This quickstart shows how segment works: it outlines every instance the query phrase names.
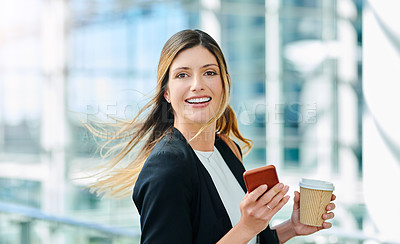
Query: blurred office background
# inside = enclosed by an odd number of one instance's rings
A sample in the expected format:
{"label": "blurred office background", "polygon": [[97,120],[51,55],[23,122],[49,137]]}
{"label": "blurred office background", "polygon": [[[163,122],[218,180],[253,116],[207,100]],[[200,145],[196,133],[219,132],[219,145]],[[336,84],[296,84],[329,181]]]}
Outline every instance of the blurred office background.
{"label": "blurred office background", "polygon": [[[393,113],[397,97],[391,83],[383,84],[400,75],[385,75],[385,81],[369,80],[370,107],[364,100],[363,65],[363,30],[372,26],[368,36],[383,35],[382,42],[370,42],[370,49],[374,50],[384,44],[387,48],[377,55],[394,52],[387,72],[399,72],[399,45],[399,32],[391,28],[395,22],[393,18],[388,20],[378,18],[394,8],[379,9],[379,1],[345,0],[180,0],[173,1],[96,0],[3,0],[0,7],[0,243],[47,244],[70,243],[79,244],[138,243],[140,238],[139,217],[131,199],[102,199],[85,188],[90,179],[78,179],[86,174],[86,169],[101,162],[94,139],[81,123],[96,118],[111,122],[107,116],[130,119],[154,91],[157,63],[163,44],[173,34],[183,29],[204,29],[219,42],[226,56],[233,83],[231,103],[236,111],[240,127],[246,137],[254,141],[254,148],[244,161],[248,169],[272,163],[277,166],[280,180],[291,186],[291,192],[298,189],[298,182],[302,177],[328,180],[335,183],[337,199],[333,228],[310,236],[294,238],[290,243],[394,243],[399,240],[387,225],[390,208],[382,204],[383,199],[394,192],[380,191],[379,184],[372,184],[375,173],[379,172],[378,179],[392,180],[399,171],[399,151],[393,134],[382,138],[380,132],[398,127],[393,123],[400,121],[380,114],[382,119],[377,119],[373,113],[383,108]],[[275,224],[290,217],[292,201],[271,222]],[[376,64],[386,68],[385,59],[373,57],[370,65],[372,71]],[[382,172],[386,162],[392,162],[388,172]],[[393,99],[391,105],[378,102],[387,98]],[[380,157],[373,157],[374,148],[378,148]],[[379,191],[381,200],[377,202],[374,194]],[[391,121],[381,126],[375,126],[380,121]],[[363,143],[368,145],[368,152],[363,151]],[[372,25],[362,25],[363,19]]]}

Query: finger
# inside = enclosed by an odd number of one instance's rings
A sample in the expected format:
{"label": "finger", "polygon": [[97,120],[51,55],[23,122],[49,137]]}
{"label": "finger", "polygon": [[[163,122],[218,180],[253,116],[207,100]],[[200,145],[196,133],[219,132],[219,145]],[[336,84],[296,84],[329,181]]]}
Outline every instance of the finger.
{"label": "finger", "polygon": [[323,214],[322,218],[325,220],[331,219],[334,218],[334,213],[332,212],[324,214]]}
{"label": "finger", "polygon": [[264,194],[268,187],[264,184],[265,185],[261,185],[252,191],[253,192],[248,193],[248,196],[249,200],[254,201],[254,202],[258,200],[256,199],[259,199],[262,194]]}
{"label": "finger", "polygon": [[[268,204],[270,207],[274,207],[284,196],[287,192],[288,190],[288,186],[284,186],[283,184],[280,186],[278,186],[278,190],[280,189],[275,195],[271,194],[268,193],[263,195],[259,200],[259,204],[262,205],[266,205],[268,202]],[[280,188],[283,186],[283,188],[281,189]]]}
{"label": "finger", "polygon": [[279,183],[272,188],[265,194],[262,196],[257,200],[260,205],[265,205],[272,200],[272,198],[282,190],[284,186],[282,183]]}
{"label": "finger", "polygon": [[326,210],[329,211],[334,210],[336,206],[334,203],[331,203],[327,205]]}
{"label": "finger", "polygon": [[328,222],[323,222],[322,226],[324,229],[328,229],[332,227],[332,224]]}
{"label": "finger", "polygon": [[279,183],[277,184],[273,187],[270,190],[270,192],[273,194],[269,194],[271,198],[270,200],[275,196],[280,193],[280,192],[284,190],[285,186],[283,183]]}
{"label": "finger", "polygon": [[282,199],[283,198],[284,198],[289,189],[289,186],[283,186],[285,187],[268,202],[266,203],[272,208],[274,208]]}
{"label": "finger", "polygon": [[272,208],[272,210],[271,210],[266,207],[265,208],[264,212],[266,215],[270,215],[271,217],[271,218],[289,201],[290,197],[291,196],[285,196],[285,197],[281,199],[281,200],[277,205]]}
{"label": "finger", "polygon": [[336,195],[332,194],[331,201],[334,201],[336,199]]}

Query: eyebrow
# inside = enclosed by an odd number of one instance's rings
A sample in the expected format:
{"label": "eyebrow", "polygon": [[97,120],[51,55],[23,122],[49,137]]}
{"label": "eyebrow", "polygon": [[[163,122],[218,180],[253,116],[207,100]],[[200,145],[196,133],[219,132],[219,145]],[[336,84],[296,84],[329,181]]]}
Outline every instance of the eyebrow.
{"label": "eyebrow", "polygon": [[[216,64],[206,64],[200,67],[202,68],[206,68],[211,66],[215,66],[219,68],[220,67]],[[187,67],[179,67],[175,69],[172,71],[175,72],[178,70],[188,70],[191,68]]]}

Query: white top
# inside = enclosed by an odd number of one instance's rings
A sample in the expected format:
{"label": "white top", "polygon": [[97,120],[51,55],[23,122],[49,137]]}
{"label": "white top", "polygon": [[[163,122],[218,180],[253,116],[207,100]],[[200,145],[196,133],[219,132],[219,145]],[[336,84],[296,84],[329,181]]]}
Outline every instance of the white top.
{"label": "white top", "polygon": [[[196,154],[210,175],[221,199],[228,214],[233,227],[239,222],[241,216],[240,209],[240,203],[244,197],[245,193],[238,182],[221,155],[214,145],[214,151],[200,151],[194,150]],[[256,237],[247,243],[254,244],[256,243]]]}

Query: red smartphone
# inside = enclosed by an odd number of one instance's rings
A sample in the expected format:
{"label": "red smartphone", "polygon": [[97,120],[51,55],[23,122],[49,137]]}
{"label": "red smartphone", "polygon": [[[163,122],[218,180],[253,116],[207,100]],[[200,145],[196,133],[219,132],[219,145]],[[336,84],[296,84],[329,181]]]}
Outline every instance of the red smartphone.
{"label": "red smartphone", "polygon": [[273,187],[275,185],[279,183],[279,182],[275,166],[273,165],[269,165],[261,167],[255,169],[244,171],[243,176],[248,192],[252,191],[259,186],[263,184],[265,184],[269,187],[267,191]]}

